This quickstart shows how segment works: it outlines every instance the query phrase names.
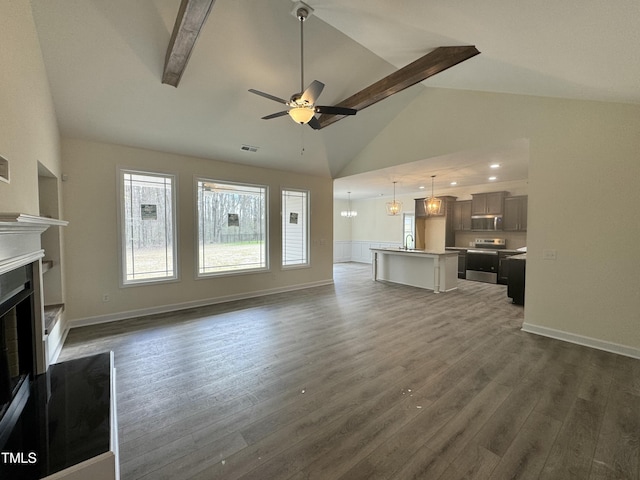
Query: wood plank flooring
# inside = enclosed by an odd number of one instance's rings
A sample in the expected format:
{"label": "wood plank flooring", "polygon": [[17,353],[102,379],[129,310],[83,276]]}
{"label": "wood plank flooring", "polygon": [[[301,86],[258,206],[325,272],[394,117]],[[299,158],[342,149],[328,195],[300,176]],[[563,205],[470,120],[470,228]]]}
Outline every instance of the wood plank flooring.
{"label": "wood plank flooring", "polygon": [[523,309],[510,303],[504,286],[460,281],[458,291],[438,294],[415,288],[371,281],[369,265],[339,264],[334,267],[336,285],[71,330],[59,361],[113,349],[117,370],[119,436],[122,480],[201,479],[324,479],[443,479],[640,479],[640,361],[521,332]]}

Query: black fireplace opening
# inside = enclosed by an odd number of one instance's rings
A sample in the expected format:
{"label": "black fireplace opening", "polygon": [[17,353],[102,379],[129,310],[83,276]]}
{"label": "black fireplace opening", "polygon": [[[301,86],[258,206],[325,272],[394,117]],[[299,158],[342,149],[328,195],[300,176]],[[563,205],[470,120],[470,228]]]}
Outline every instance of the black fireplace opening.
{"label": "black fireplace opening", "polygon": [[29,395],[29,385],[35,376],[35,348],[34,327],[33,270],[32,265],[28,264],[17,268],[0,276],[0,449],[2,448],[20,415]]}

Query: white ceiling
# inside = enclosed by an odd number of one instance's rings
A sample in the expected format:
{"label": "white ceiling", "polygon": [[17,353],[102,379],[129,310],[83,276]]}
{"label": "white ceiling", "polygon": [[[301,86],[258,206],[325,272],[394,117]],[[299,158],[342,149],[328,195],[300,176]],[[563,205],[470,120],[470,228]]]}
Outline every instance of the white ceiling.
{"label": "white ceiling", "polygon": [[[299,28],[291,0],[216,0],[178,88],[161,84],[164,57],[181,0],[31,0],[60,128],[63,135],[336,178],[353,157],[427,86],[597,100],[640,104],[640,9],[636,0],[580,0],[521,2],[502,0],[460,0],[453,2],[414,0],[308,0],[315,12],[305,24],[305,83],[317,78],[327,85],[318,103],[332,105],[441,45],[474,45],[483,53],[319,132],[293,123],[287,116],[266,121],[259,117],[281,110],[281,105],[246,92],[251,87],[286,99],[300,88]],[[439,159],[426,159],[419,164],[357,176],[372,192],[395,177],[406,185],[424,183],[434,172],[443,183],[456,174],[464,181],[486,182],[486,166],[494,156],[504,158],[503,178],[516,179],[526,173],[528,150],[516,139],[513,144],[498,147],[495,151],[462,152],[447,157],[447,172]],[[243,144],[260,147],[255,154],[241,150]],[[336,182],[336,194],[340,194],[344,180]]]}

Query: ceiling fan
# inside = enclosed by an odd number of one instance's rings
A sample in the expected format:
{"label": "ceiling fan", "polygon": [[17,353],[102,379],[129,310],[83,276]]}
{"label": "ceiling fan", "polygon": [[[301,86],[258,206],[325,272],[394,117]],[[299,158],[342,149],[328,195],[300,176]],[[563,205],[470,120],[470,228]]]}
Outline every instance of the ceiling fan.
{"label": "ceiling fan", "polygon": [[312,128],[317,130],[321,128],[321,124],[315,116],[316,113],[331,115],[355,115],[358,111],[353,108],[333,106],[321,106],[315,104],[325,85],[321,82],[315,79],[305,90],[304,85],[304,57],[303,26],[312,9],[302,2],[298,2],[296,12],[296,16],[300,23],[301,67],[301,92],[293,94],[288,101],[270,94],[253,89],[249,89],[249,92],[280,103],[289,106],[288,110],[282,111],[262,117],[262,119],[271,119],[287,115],[288,114],[296,123],[303,124],[307,124]]}

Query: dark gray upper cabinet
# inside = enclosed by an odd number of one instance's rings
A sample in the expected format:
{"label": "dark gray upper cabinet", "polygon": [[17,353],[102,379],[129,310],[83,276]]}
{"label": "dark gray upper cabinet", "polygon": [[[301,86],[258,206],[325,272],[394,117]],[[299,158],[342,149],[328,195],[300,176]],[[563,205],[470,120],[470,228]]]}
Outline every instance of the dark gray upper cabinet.
{"label": "dark gray upper cabinet", "polygon": [[504,201],[507,192],[489,192],[491,193],[472,194],[472,198],[471,215],[503,215]]}
{"label": "dark gray upper cabinet", "polygon": [[460,231],[471,231],[471,222],[472,200],[467,200],[465,201],[458,201],[453,204],[453,226],[455,230]]}
{"label": "dark gray upper cabinet", "polygon": [[505,198],[504,205],[503,230],[506,231],[527,231],[527,206],[528,196],[515,196]]}

